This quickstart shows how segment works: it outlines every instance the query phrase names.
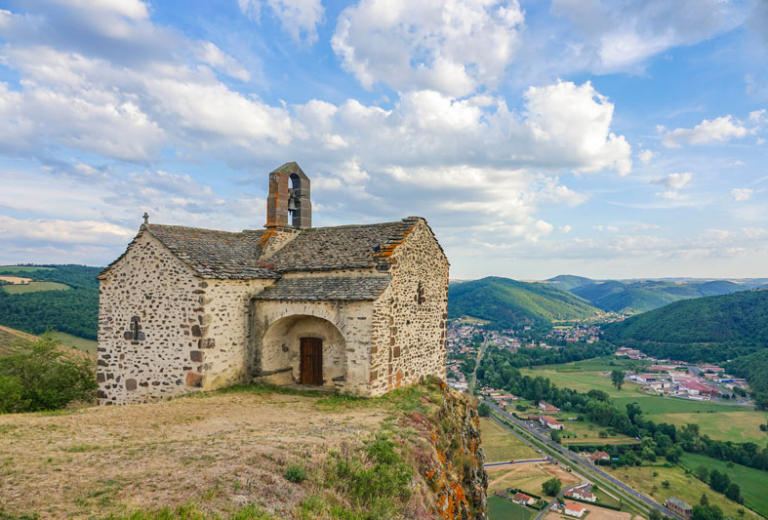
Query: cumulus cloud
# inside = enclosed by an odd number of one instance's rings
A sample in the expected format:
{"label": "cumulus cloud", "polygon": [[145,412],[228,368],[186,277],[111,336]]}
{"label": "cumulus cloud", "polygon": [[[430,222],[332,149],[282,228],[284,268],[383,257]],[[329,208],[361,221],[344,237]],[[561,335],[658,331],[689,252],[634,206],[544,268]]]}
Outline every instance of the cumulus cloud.
{"label": "cumulus cloud", "polygon": [[317,26],[323,21],[324,11],[320,0],[238,0],[238,4],[242,12],[250,19],[258,22],[262,17],[264,3],[268,6],[273,14],[279,19],[283,30],[296,42],[306,41],[313,44],[317,39]]}
{"label": "cumulus cloud", "polygon": [[340,14],[332,41],[333,49],[343,62],[343,66],[356,77],[364,87],[369,88],[380,82],[400,91],[429,89],[456,96],[463,96],[473,92],[481,85],[496,86],[501,79],[505,69],[512,60],[519,45],[519,33],[525,17],[517,1],[481,0],[428,0],[417,2],[392,2],[385,0],[361,0],[358,4],[347,8]]}
{"label": "cumulus cloud", "polygon": [[747,188],[735,188],[730,191],[731,195],[734,200],[739,202],[749,200],[752,196],[755,190]]}
{"label": "cumulus cloud", "polygon": [[734,138],[745,137],[748,133],[748,129],[739,121],[730,115],[715,118],[712,120],[704,120],[692,129],[680,128],[667,132],[663,137],[662,144],[667,147],[674,148],[678,148],[684,144],[697,145],[707,144],[715,142],[724,142]]}

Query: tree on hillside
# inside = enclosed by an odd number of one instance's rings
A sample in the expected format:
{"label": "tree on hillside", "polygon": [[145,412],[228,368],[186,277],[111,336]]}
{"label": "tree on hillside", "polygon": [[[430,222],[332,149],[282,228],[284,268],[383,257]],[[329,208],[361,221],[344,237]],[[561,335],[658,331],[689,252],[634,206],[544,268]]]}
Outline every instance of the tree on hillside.
{"label": "tree on hillside", "polygon": [[735,483],[731,483],[728,487],[725,492],[726,497],[738,503],[743,503],[743,498],[740,491],[740,487]]}
{"label": "tree on hillside", "polygon": [[611,377],[613,385],[619,390],[621,390],[624,380],[625,375],[623,370],[614,369],[611,373]]}
{"label": "tree on hillside", "polygon": [[490,416],[490,412],[491,410],[489,405],[485,403],[480,403],[477,408],[478,414],[481,417],[488,417]]}
{"label": "tree on hillside", "polygon": [[94,398],[97,385],[91,361],[86,359],[69,359],[60,351],[56,342],[51,337],[45,337],[35,343],[26,344],[12,354],[0,357],[0,407],[0,413],[46,410],[62,408],[74,401],[88,401]]}
{"label": "tree on hillside", "polygon": [[557,496],[560,492],[562,488],[562,483],[560,479],[556,478],[551,479],[546,481],[542,484],[542,489],[545,494],[551,496]]}
{"label": "tree on hillside", "polygon": [[724,516],[722,511],[719,506],[713,505],[697,505],[693,507],[693,512],[691,520],[723,520]]}

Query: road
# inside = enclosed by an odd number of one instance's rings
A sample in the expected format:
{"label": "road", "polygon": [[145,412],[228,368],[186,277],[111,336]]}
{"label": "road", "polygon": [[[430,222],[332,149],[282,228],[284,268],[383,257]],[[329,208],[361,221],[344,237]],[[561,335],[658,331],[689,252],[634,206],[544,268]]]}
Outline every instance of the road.
{"label": "road", "polygon": [[485,352],[488,342],[487,338],[483,335],[483,343],[480,348],[476,359],[476,363],[469,383],[467,392],[472,394],[476,383],[476,374]]}
{"label": "road", "polygon": [[558,499],[564,497],[565,493],[577,487],[582,486],[584,482],[572,485],[565,488],[554,498],[549,502],[545,508],[541,510],[541,511],[537,516],[535,520],[541,520],[545,516],[551,511],[552,507]]}
{"label": "road", "polygon": [[522,464],[527,463],[544,462],[548,462],[548,459],[544,458],[538,459],[514,460],[500,462],[488,463],[484,464],[484,467],[495,467],[505,465]]}
{"label": "road", "polygon": [[611,475],[592,465],[571,453],[568,449],[556,443],[546,436],[541,434],[537,431],[528,428],[525,422],[503,411],[494,403],[485,401],[499,416],[523,429],[544,444],[561,455],[573,466],[587,473],[591,472],[599,476],[646,505],[659,511],[659,512],[672,518],[680,518],[678,515],[643,494],[628,486]]}

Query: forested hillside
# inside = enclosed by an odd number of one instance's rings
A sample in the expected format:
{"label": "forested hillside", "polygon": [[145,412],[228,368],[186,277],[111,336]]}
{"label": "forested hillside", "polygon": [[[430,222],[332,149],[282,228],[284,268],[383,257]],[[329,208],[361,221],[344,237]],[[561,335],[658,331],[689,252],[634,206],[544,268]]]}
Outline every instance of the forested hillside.
{"label": "forested hillside", "polygon": [[662,280],[607,280],[597,281],[569,275],[562,275],[545,281],[551,284],[587,300],[594,306],[606,311],[629,313],[637,313],[655,309],[680,300],[735,293],[764,285],[764,280],[745,280],[738,283],[726,280],[701,281],[697,280],[674,281]]}
{"label": "forested hillside", "polygon": [[497,277],[488,277],[479,280],[451,284],[449,291],[448,313],[450,318],[470,316],[487,320],[500,327],[518,326],[523,323],[542,326],[550,326],[553,320],[568,320],[581,319],[596,315],[599,311],[580,298],[544,283],[535,283],[521,282],[510,279]]}
{"label": "forested hillside", "polygon": [[64,291],[42,291],[11,294],[0,288],[0,324],[34,334],[39,334],[51,329],[89,339],[96,339],[98,308],[98,284],[95,278],[102,268],[73,265],[51,265],[49,266],[0,266],[0,275],[19,276],[41,281],[56,282],[66,285],[72,289]]}

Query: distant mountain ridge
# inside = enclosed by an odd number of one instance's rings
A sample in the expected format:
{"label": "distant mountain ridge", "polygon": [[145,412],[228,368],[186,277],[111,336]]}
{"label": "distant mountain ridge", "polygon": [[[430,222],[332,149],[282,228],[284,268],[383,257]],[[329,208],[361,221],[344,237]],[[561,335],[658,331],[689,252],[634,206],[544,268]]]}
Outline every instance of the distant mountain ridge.
{"label": "distant mountain ridge", "polygon": [[487,320],[498,326],[510,327],[528,322],[533,325],[548,326],[555,320],[575,320],[593,316],[601,312],[582,298],[545,283],[535,282],[523,282],[501,277],[488,277],[483,279],[450,284],[449,290],[448,313],[449,318],[468,316]]}
{"label": "distant mountain ridge", "polygon": [[560,275],[543,282],[583,298],[596,307],[606,311],[632,314],[652,310],[680,300],[727,294],[768,286],[768,279],[749,279],[736,281],[724,280],[677,279],[617,280],[594,280],[584,277],[569,275]]}

